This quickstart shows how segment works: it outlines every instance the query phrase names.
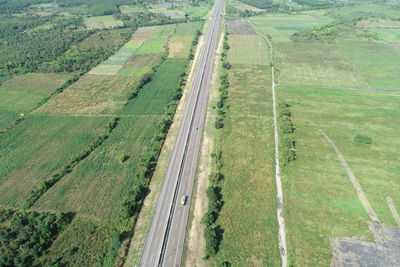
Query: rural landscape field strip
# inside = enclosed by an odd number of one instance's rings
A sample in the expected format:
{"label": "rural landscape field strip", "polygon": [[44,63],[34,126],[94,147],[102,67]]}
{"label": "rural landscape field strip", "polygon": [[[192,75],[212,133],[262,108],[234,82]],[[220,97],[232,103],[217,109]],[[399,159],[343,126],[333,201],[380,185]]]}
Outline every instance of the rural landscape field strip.
{"label": "rural landscape field strip", "polygon": [[229,60],[238,53],[242,41],[234,35],[257,35],[245,19],[238,22],[229,22],[227,39],[229,47],[227,54],[228,63],[232,65],[227,69],[229,86],[226,101],[226,113],[223,118],[221,126],[218,118],[215,127],[219,127],[217,141],[221,143],[215,145],[213,162],[217,162],[213,168],[210,181],[221,179],[216,186],[221,188],[222,206],[215,224],[221,228],[222,234],[222,240],[216,255],[210,257],[209,264],[213,265],[222,262],[227,262],[233,265],[245,266],[250,265],[269,265],[276,266],[280,265],[277,212],[276,191],[273,170],[273,155],[274,151],[273,138],[273,119],[271,82],[271,70],[269,64],[268,48],[263,39],[261,45],[251,46],[255,54],[265,51],[267,57],[262,61],[252,62],[241,56],[237,57],[238,62],[234,64]]}

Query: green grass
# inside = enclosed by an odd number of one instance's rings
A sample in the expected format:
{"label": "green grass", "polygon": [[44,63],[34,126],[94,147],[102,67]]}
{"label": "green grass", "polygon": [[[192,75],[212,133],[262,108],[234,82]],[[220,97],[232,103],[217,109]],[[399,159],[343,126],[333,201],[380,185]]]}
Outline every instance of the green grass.
{"label": "green grass", "polygon": [[3,130],[13,123],[19,116],[19,114],[17,113],[4,110],[0,110],[0,131]]}
{"label": "green grass", "polygon": [[187,59],[169,58],[162,63],[157,72],[152,78],[152,82],[145,85],[141,92],[140,96],[130,101],[123,111],[123,114],[144,115],[159,115],[164,113],[165,106],[171,97],[175,89],[179,86],[178,81],[179,83],[180,74],[182,73],[187,62]]}
{"label": "green grass", "polygon": [[0,148],[3,152],[0,156],[0,160],[4,167],[0,168],[0,180],[1,184],[0,191],[1,197],[0,204],[19,208],[32,189],[36,189],[41,181],[48,178],[54,173],[59,170],[69,162],[71,157],[80,152],[87,146],[103,131],[108,118],[73,117],[53,116],[27,116],[21,124],[1,137],[0,142]]}
{"label": "green grass", "polygon": [[87,28],[92,29],[98,29],[111,28],[124,25],[122,24],[124,23],[120,20],[115,19],[112,15],[109,15],[105,16],[97,16],[84,18],[84,22]]}
{"label": "green grass", "polygon": [[387,44],[375,42],[353,41],[348,41],[342,40],[337,42],[345,54],[357,68],[370,88],[385,90],[399,90],[400,78],[398,74],[400,71],[400,54]]}
{"label": "green grass", "polygon": [[230,83],[228,99],[229,108],[225,120],[225,124],[221,136],[221,145],[223,164],[222,172],[225,177],[221,183],[224,204],[216,224],[220,224],[224,232],[220,250],[212,260],[211,265],[227,261],[234,266],[278,266],[280,262],[278,242],[276,211],[276,196],[275,181],[273,173],[273,144],[272,117],[270,68],[266,66],[257,66],[233,64],[232,68],[229,72],[229,79]]}
{"label": "green grass", "polygon": [[[232,44],[229,52],[228,61],[232,64],[240,64],[263,65],[269,65],[268,49],[265,44],[265,41],[260,36],[256,35],[233,35],[233,34],[229,36],[230,43]],[[243,52],[246,51],[246,53]]]}

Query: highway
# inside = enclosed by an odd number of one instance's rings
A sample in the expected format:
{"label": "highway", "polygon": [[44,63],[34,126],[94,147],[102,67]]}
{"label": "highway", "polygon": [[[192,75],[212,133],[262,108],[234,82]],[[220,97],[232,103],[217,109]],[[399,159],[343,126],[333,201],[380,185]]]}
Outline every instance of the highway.
{"label": "highway", "polygon": [[[199,56],[188,100],[185,105],[180,125],[168,167],[149,231],[147,236],[140,260],[139,266],[153,267],[158,266],[180,266],[189,212],[190,203],[195,175],[197,162],[207,107],[208,93],[213,71],[214,60],[223,5],[223,0],[216,0],[213,14],[206,29],[204,39],[204,44]],[[183,196],[188,196],[185,205],[180,204]]]}

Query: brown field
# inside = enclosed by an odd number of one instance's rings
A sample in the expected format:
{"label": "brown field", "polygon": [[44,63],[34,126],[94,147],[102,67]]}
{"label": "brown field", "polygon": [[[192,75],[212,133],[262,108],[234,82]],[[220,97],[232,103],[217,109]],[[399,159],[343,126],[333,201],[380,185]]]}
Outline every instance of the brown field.
{"label": "brown field", "polygon": [[168,57],[175,58],[187,58],[188,55],[190,50],[191,44],[191,40],[194,38],[191,36],[174,36],[170,38],[168,45],[169,49],[169,53]]}
{"label": "brown field", "polygon": [[29,73],[25,74],[16,76],[9,80],[6,81],[1,85],[6,87],[11,88],[18,90],[23,90],[47,94],[50,93],[60,86],[68,79],[69,75],[61,74],[37,73]]}
{"label": "brown field", "polygon": [[119,110],[125,102],[126,98],[138,82],[138,79],[127,78],[116,76],[107,76],[86,74],[81,79],[61,93],[53,98],[46,104],[34,112],[38,113],[59,114],[112,114]]}

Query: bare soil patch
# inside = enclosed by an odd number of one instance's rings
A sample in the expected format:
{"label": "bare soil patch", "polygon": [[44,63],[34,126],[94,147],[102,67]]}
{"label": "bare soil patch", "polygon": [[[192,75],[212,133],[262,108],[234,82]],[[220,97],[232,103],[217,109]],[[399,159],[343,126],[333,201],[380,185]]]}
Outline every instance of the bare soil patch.
{"label": "bare soil patch", "polygon": [[255,30],[249,22],[245,19],[234,19],[236,20],[229,21],[228,24],[228,33],[231,34],[250,35],[257,35],[256,31]]}
{"label": "bare soil patch", "polygon": [[392,44],[390,45],[395,51],[400,53],[400,44]]}

